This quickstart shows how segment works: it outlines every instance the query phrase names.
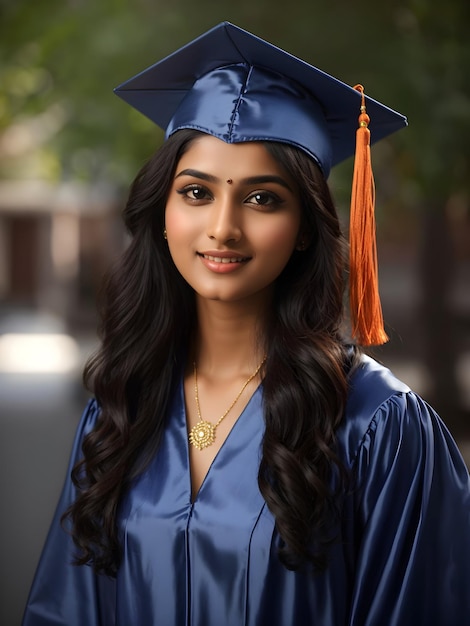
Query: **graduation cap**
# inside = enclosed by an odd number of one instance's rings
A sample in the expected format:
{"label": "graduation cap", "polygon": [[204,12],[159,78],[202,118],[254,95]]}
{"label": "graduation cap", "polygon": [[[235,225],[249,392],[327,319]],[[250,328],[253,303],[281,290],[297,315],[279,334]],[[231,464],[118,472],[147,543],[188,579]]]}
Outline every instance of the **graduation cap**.
{"label": "graduation cap", "polygon": [[351,87],[291,54],[228,22],[223,22],[117,87],[115,93],[163,129],[167,138],[180,129],[197,129],[229,143],[253,141],[277,141],[298,147],[315,160],[327,179],[332,166],[356,154],[351,217],[351,270],[350,293],[354,335],[362,345],[380,344],[387,340],[383,327],[381,308],[378,294],[373,203],[374,187],[370,163],[369,145],[406,126],[406,117],[365,95],[362,86]]}

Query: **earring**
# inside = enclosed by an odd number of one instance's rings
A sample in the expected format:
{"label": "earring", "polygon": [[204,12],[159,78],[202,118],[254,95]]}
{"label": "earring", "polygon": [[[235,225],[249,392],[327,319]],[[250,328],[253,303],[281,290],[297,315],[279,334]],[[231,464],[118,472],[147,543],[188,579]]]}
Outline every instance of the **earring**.
{"label": "earring", "polygon": [[166,241],[167,239],[167,234],[166,227],[163,231],[163,237]]}
{"label": "earring", "polygon": [[306,246],[306,244],[304,240],[301,240],[297,246],[296,245],[296,250],[301,251],[305,250]]}

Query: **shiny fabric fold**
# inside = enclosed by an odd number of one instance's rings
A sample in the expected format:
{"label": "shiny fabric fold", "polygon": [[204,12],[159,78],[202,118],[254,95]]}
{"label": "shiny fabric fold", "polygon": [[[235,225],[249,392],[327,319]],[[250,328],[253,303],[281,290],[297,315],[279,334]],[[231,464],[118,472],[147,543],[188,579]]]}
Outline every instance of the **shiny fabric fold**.
{"label": "shiny fabric fold", "polygon": [[[222,22],[118,86],[114,90],[117,95],[164,130],[167,137],[181,128],[198,129],[229,142],[265,140],[279,141],[299,147],[316,160],[326,178],[331,167],[352,156],[355,152],[357,121],[362,99],[356,90],[332,76],[230,22]],[[405,117],[366,95],[367,112],[373,122],[372,144],[408,125]]]}
{"label": "shiny fabric fold", "polygon": [[325,118],[319,102],[299,84],[276,72],[251,66],[245,62],[215,69],[199,78],[185,96],[171,120],[166,131],[166,138],[182,128],[192,128],[214,136],[228,143],[237,143],[249,141],[280,141],[302,149],[315,159],[327,178],[332,165],[332,154],[331,139]]}
{"label": "shiny fabric fold", "polygon": [[[470,491],[468,471],[450,435],[439,417],[417,396],[379,364],[365,357],[361,367],[354,373],[346,415],[338,432],[338,453],[355,477],[355,489],[344,495],[338,541],[331,548],[328,570],[319,575],[285,570],[275,554],[279,540],[273,518],[259,492],[256,479],[263,433],[262,386],[256,391],[214,461],[196,498],[192,502],[186,424],[182,383],[173,403],[167,431],[158,454],[123,500],[119,515],[124,560],[115,580],[93,574],[91,568],[70,566],[73,548],[69,536],[60,527],[58,519],[75,494],[68,478],[39,564],[26,609],[23,626],[86,626],[221,626],[464,626],[470,622]],[[80,457],[80,443],[85,432],[92,428],[100,409],[92,400],[83,416],[74,447],[71,463]]]}

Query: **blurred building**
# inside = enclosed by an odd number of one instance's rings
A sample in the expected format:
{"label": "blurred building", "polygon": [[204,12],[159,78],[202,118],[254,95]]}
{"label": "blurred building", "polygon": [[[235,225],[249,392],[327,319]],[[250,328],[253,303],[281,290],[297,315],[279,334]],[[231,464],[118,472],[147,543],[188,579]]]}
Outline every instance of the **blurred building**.
{"label": "blurred building", "polygon": [[115,192],[106,187],[91,187],[78,184],[62,184],[57,186],[43,181],[0,181],[0,303],[7,303],[9,307],[23,307],[50,312],[65,320],[69,328],[81,330],[94,323],[95,298],[102,276],[109,264],[110,259],[120,251],[124,243],[123,231],[118,213],[118,204]]}
{"label": "blurred building", "polygon": [[43,181],[0,181],[0,430],[0,492],[4,508],[0,528],[2,559],[0,574],[4,594],[0,612],[0,624],[19,626],[27,594],[62,482],[75,428],[85,403],[86,394],[80,380],[83,363],[96,344],[96,297],[102,277],[112,259],[126,244],[118,209],[117,194],[108,188],[69,184],[54,185]]}

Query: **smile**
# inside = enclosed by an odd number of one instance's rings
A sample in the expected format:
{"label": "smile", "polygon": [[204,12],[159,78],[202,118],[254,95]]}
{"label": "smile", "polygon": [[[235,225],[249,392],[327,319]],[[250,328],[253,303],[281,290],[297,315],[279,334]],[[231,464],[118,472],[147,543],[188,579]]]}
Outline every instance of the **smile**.
{"label": "smile", "polygon": [[202,254],[201,255],[202,257],[207,260],[218,263],[225,263],[223,264],[232,263],[241,263],[250,259],[247,257],[219,257],[210,255]]}
{"label": "smile", "polygon": [[225,251],[218,253],[215,251],[209,251],[213,253],[202,253],[198,252],[197,254],[203,265],[211,272],[221,275],[236,273],[250,261],[252,257],[244,257],[233,252]]}

